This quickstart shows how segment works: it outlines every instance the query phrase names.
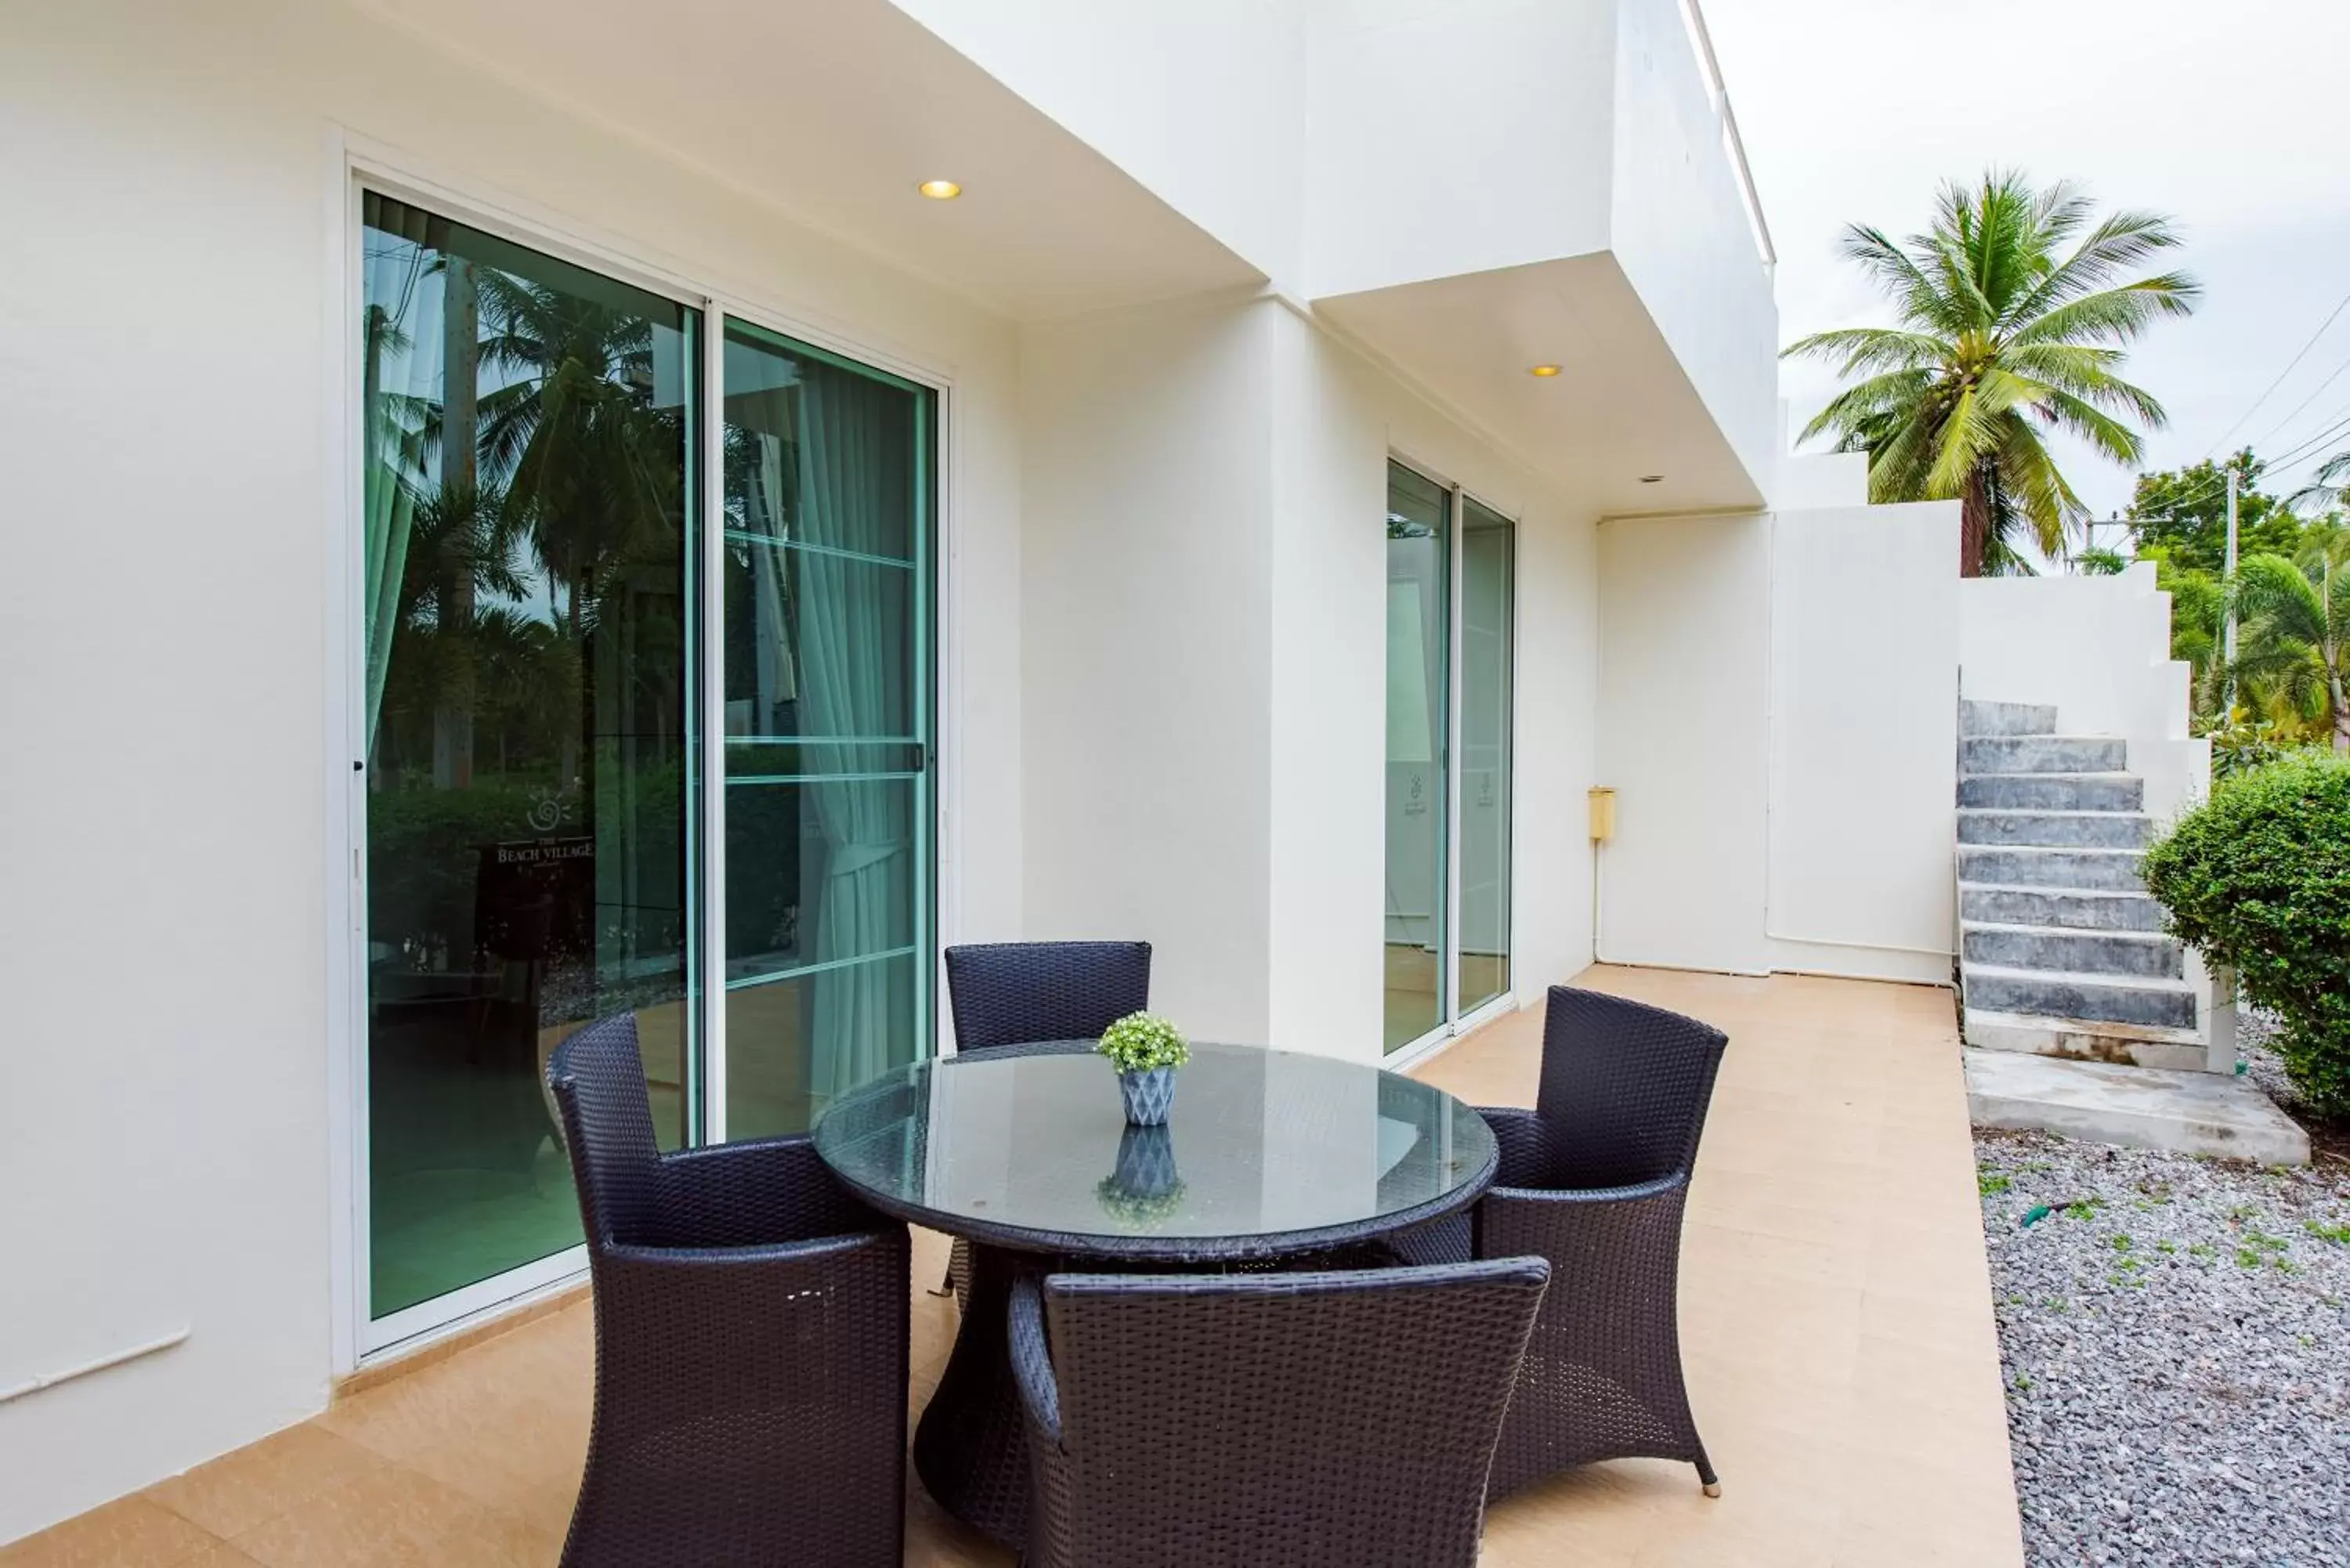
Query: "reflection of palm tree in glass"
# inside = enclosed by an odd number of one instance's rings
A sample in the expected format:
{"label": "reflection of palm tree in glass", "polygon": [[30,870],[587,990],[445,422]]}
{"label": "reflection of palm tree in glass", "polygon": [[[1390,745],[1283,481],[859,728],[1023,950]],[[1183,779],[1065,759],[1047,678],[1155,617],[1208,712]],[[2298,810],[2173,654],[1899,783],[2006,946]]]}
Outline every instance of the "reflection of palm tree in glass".
{"label": "reflection of palm tree in glass", "polygon": [[481,399],[482,466],[504,481],[508,524],[548,573],[550,608],[575,640],[590,630],[612,570],[631,560],[662,559],[673,555],[681,519],[669,504],[681,495],[682,419],[654,405],[654,327],[649,319],[560,290],[484,267],[478,279],[484,328],[480,363],[504,383]]}
{"label": "reflection of palm tree in glass", "polygon": [[[682,740],[685,631],[678,571],[684,507],[684,354],[669,361],[681,385],[671,407],[656,401],[661,329],[648,317],[587,294],[484,266],[476,277],[482,325],[479,464],[485,480],[504,487],[502,530],[512,550],[534,559],[546,579],[547,609],[570,663],[525,662],[523,670],[566,675],[577,718],[565,735],[556,784],[571,794],[576,817],[597,838],[598,961],[627,960],[649,941],[666,951],[677,912],[655,917],[650,907],[677,901],[676,843],[642,818],[655,774],[674,771]],[[598,811],[599,785],[620,790],[608,813]]]}

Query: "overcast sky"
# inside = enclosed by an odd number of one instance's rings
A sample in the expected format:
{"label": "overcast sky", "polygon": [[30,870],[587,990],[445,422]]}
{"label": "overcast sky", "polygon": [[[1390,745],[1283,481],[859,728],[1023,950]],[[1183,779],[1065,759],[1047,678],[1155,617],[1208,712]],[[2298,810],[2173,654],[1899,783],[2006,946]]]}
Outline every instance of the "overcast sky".
{"label": "overcast sky", "polygon": [[[2251,406],[2350,288],[2350,0],[1702,0],[1777,249],[1783,341],[1826,328],[1891,321],[1884,304],[1835,249],[1844,224],[1866,221],[1901,238],[1925,226],[1936,184],[1999,165],[2081,182],[2102,202],[2169,213],[2188,241],[2174,255],[2205,285],[2197,316],[2157,326],[2134,356],[2130,375],[2168,406],[2171,424],[2148,439],[2148,467],[2176,467],[2251,439],[2264,456],[2283,452],[2350,416],[2350,308],[2343,312],[2290,377],[2255,410]],[[2132,475],[2075,449],[2066,472],[2100,517],[2126,504]],[[1825,367],[1791,362],[1783,381],[1800,429],[1835,384]],[[2291,489],[2350,434],[2324,443],[2270,487]]]}

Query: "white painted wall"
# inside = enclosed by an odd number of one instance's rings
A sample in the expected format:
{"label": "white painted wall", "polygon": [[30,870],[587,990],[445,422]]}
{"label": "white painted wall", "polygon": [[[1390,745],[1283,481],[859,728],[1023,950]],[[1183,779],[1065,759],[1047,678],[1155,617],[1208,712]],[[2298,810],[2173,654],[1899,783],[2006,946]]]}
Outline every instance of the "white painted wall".
{"label": "white painted wall", "polygon": [[1154,942],[1153,1003],[1202,1039],[1256,1044],[1267,1039],[1271,553],[1266,526],[1273,484],[1269,328],[1276,307],[1244,302],[1178,305],[1032,327],[1024,331],[1024,761],[1027,846],[1024,902],[1031,937],[1138,937]]}
{"label": "white painted wall", "polygon": [[1614,961],[1748,971],[1781,969],[1941,983],[1949,979],[1958,641],[1955,505],[1938,504],[1693,518],[1613,518],[1601,526],[1600,783],[1618,788],[1618,837],[1603,850],[1600,953]]}
{"label": "white painted wall", "polygon": [[13,1046],[0,1056],[0,1166],[15,1196],[0,1213],[0,1386],[188,1326],[182,1348],[0,1406],[0,1541],[90,1506],[321,1408],[332,1367],[328,1054],[348,1046],[328,1008],[326,641],[328,425],[342,350],[328,328],[333,130],[339,126],[483,194],[510,192],[567,230],[955,378],[949,657],[957,670],[951,931],[1007,936],[1023,929],[1015,345],[1009,327],[580,121],[551,110],[337,5],[224,0],[197,9],[95,0],[10,9],[0,79],[0,190],[13,240],[0,281],[0,698],[10,742],[0,753],[0,849],[11,895],[0,908],[0,973],[15,1003]]}
{"label": "white painted wall", "polygon": [[1305,156],[1305,293],[1323,297],[1603,251],[1609,245],[1610,142],[1615,133],[1616,0],[1324,0],[1313,7],[1311,39],[1311,144]]}
{"label": "white painted wall", "polygon": [[1770,617],[1768,517],[1748,514],[1724,517],[1611,519],[1599,527],[1600,601],[1599,783],[1618,791],[1617,836],[1601,849],[1600,958],[1618,962],[1757,972],[1768,968],[1765,946]]}
{"label": "white painted wall", "polygon": [[1773,967],[1944,983],[1950,977],[1959,589],[1955,508],[1946,504],[1783,512],[1773,516],[1768,934]]}

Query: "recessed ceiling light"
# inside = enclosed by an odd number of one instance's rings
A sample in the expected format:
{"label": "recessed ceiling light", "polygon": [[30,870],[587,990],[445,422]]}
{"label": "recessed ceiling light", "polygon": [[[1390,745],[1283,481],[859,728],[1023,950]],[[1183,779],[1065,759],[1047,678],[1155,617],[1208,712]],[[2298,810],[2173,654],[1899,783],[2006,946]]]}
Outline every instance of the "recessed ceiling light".
{"label": "recessed ceiling light", "polygon": [[928,198],[942,201],[954,199],[962,193],[962,188],[958,182],[950,180],[935,179],[923,182],[916,187],[920,193]]}
{"label": "recessed ceiling light", "polygon": [[1666,476],[1660,474],[1641,475],[1638,482],[1644,484],[1654,484],[1661,483]]}
{"label": "recessed ceiling light", "polygon": [[1561,374],[1562,367],[1556,364],[1538,364],[1530,368],[1529,373],[1537,378],[1547,379],[1556,377]]}

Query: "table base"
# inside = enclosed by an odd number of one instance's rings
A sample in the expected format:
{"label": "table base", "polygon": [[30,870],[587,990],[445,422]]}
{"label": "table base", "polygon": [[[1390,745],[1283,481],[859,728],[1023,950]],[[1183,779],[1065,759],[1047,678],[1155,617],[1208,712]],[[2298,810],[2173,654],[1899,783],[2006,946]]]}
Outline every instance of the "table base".
{"label": "table base", "polygon": [[960,1302],[961,1326],[942,1376],[919,1422],[913,1446],[913,1463],[928,1492],[950,1515],[1016,1549],[1024,1544],[1030,1501],[1030,1469],[1024,1425],[1008,1347],[1008,1303],[1014,1282],[1024,1273],[1043,1273],[1056,1266],[1052,1259],[972,1243],[969,1295]]}

